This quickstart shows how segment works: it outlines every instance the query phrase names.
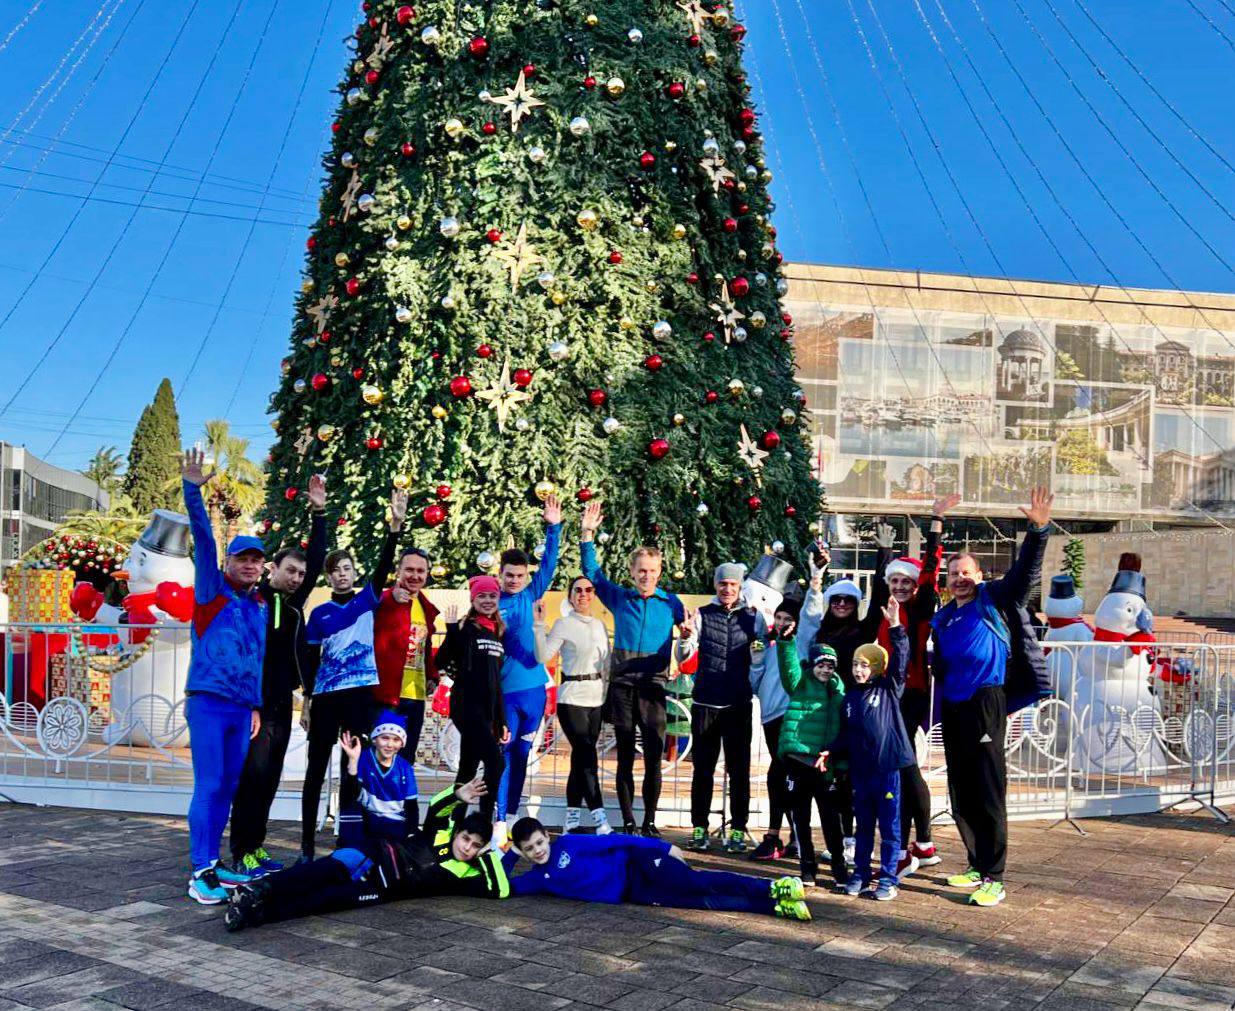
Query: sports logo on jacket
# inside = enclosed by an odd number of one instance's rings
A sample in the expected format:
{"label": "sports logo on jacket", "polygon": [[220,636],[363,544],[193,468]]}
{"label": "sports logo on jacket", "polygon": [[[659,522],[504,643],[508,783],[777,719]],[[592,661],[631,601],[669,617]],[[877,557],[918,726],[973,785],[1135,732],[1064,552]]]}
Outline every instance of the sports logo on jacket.
{"label": "sports logo on jacket", "polygon": [[570,864],[571,860],[569,853],[562,851],[557,862],[557,867],[559,870],[563,870]]}

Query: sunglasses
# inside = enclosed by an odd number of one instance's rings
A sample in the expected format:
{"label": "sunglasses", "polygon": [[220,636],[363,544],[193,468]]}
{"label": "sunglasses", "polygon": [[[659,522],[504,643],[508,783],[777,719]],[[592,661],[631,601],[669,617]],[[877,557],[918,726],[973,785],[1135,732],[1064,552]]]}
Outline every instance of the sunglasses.
{"label": "sunglasses", "polygon": [[573,593],[594,595],[596,591],[594,587],[586,587],[580,586],[571,591]]}

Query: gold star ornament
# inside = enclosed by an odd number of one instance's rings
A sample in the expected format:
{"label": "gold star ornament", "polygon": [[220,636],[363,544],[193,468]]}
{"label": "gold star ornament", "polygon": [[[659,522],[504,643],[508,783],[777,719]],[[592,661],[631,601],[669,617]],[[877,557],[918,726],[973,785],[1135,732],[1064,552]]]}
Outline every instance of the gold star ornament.
{"label": "gold star ornament", "polygon": [[718,193],[725,181],[736,178],[735,173],[726,166],[723,157],[716,155],[712,155],[705,158],[700,162],[700,166],[708,177],[714,188],[714,192]]}
{"label": "gold star ornament", "polygon": [[715,319],[723,326],[726,344],[731,343],[734,328],[747,316],[734,305],[727,283],[722,286],[722,290],[719,302],[712,303],[708,306],[716,313]]}
{"label": "gold star ornament", "polygon": [[491,388],[475,393],[476,398],[486,402],[496,413],[499,431],[504,431],[505,422],[510,413],[517,405],[530,401],[533,395],[515,386],[510,377],[510,364],[507,358],[499,379]]}
{"label": "gold star ornament", "polygon": [[313,320],[316,332],[319,336],[326,329],[331,313],[339,304],[338,298],[332,294],[323,295],[316,303],[306,308],[306,314]]}
{"label": "gold star ornament", "polygon": [[700,35],[710,18],[710,14],[703,7],[701,0],[679,0],[676,5],[684,14],[690,25],[693,34]]}
{"label": "gold star ornament", "polygon": [[503,95],[493,97],[489,100],[495,104],[503,107],[506,113],[510,115],[512,133],[517,133],[522,120],[529,116],[535,108],[545,106],[544,102],[534,97],[527,84],[525,73],[521,70],[515,87],[507,90]]}
{"label": "gold star ornament", "polygon": [[527,225],[524,221],[520,226],[513,244],[507,248],[493,247],[493,256],[508,267],[510,275],[510,282],[512,293],[518,291],[521,279],[528,270],[544,263],[544,259],[535,250],[527,239]]}
{"label": "gold star ornament", "polygon": [[763,461],[769,456],[768,452],[760,448],[756,442],[752,440],[744,423],[740,426],[741,438],[738,445],[738,454],[742,461],[755,473],[757,481],[761,484],[760,473],[763,466]]}

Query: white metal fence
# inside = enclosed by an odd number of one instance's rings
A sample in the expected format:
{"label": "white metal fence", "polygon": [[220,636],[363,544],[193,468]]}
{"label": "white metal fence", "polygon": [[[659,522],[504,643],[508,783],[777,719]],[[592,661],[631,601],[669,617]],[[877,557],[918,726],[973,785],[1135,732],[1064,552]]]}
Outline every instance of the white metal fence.
{"label": "white metal fence", "polygon": [[[1235,643],[1201,641],[1158,643],[1138,652],[1120,643],[1047,643],[1057,695],[1009,719],[1007,736],[1009,814],[1014,817],[1067,818],[1152,811],[1191,800],[1215,809],[1235,798],[1232,711],[1235,694]],[[17,801],[162,813],[185,813],[192,787],[183,694],[190,645],[187,626],[122,627],[2,624],[3,666],[0,699],[0,794]],[[663,768],[662,824],[687,824],[691,778],[688,679],[683,679],[670,703],[669,747]],[[570,747],[551,718],[543,727],[530,764],[527,790],[532,808],[555,820],[563,806]],[[457,751],[451,724],[430,712],[416,757],[423,791],[450,780]],[[937,815],[946,815],[948,803],[940,728],[934,718],[929,732],[918,731],[919,759],[933,794]],[[295,724],[274,817],[297,819],[305,759],[305,735]],[[752,825],[763,825],[767,752],[756,718],[752,741]],[[612,808],[614,760],[612,733],[607,727],[601,741],[603,788]],[[716,809],[723,793],[722,769],[718,769]]]}

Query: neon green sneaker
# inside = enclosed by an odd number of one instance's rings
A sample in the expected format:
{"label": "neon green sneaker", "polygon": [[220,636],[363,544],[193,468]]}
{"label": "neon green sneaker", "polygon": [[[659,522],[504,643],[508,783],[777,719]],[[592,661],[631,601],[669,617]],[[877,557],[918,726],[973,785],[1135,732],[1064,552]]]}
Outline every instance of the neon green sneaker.
{"label": "neon green sneaker", "polygon": [[783,899],[778,902],[775,908],[775,915],[780,918],[793,919],[804,922],[809,922],[812,918],[809,908],[804,901]]}
{"label": "neon green sneaker", "polygon": [[732,830],[724,845],[725,851],[732,854],[741,854],[746,852],[748,848],[745,831],[740,830]]}
{"label": "neon green sneaker", "polygon": [[771,883],[770,894],[775,898],[782,901],[800,901],[804,899],[805,891],[802,880],[798,877],[786,876],[775,880]]}
{"label": "neon green sneaker", "polygon": [[260,863],[264,873],[273,873],[281,870],[285,867],[282,863],[273,859],[264,847],[259,847],[253,853]]}
{"label": "neon green sneaker", "polygon": [[686,844],[686,848],[692,851],[701,852],[706,851],[709,847],[708,833],[706,828],[697,826],[693,830],[691,837]]}
{"label": "neon green sneaker", "polygon": [[984,878],[977,890],[972,893],[968,899],[968,903],[984,907],[995,906],[1004,900],[1006,895],[1003,883],[988,878]]}
{"label": "neon green sneaker", "polygon": [[239,866],[237,869],[252,877],[259,876],[264,873],[261,861],[256,852],[251,852],[244,855],[239,862]]}
{"label": "neon green sneaker", "polygon": [[967,889],[976,889],[981,885],[983,880],[982,875],[973,868],[969,868],[964,873],[948,877],[946,883],[951,887]]}

